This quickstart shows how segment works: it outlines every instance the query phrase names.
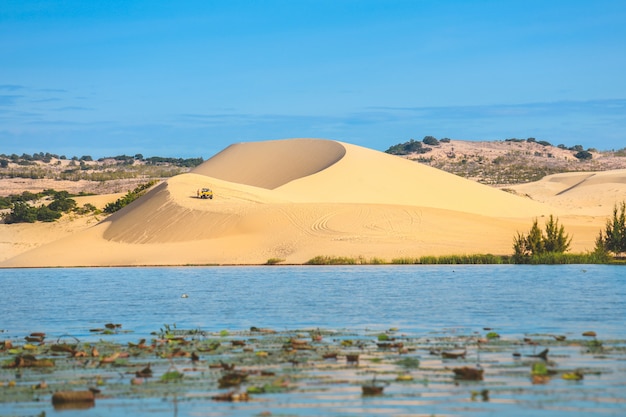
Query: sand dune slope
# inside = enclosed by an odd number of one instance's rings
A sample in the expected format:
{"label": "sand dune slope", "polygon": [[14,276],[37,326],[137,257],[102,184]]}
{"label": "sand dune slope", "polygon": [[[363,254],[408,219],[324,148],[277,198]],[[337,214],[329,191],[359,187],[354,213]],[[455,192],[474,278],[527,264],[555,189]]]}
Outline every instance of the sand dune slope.
{"label": "sand dune slope", "polygon": [[345,203],[406,205],[454,210],[486,216],[510,217],[531,216],[546,214],[554,210],[529,199],[523,199],[505,192],[473,182],[434,168],[391,155],[353,145],[343,144],[348,151],[342,160],[313,176],[302,177],[275,189],[286,194],[294,201],[310,203],[321,202],[340,202]]}
{"label": "sand dune slope", "polygon": [[288,141],[282,140],[233,144],[192,171],[199,174],[227,181],[265,188],[273,189],[292,180],[313,174],[323,170],[340,160],[345,154],[346,150],[340,143],[328,140],[310,139],[293,139]]}
{"label": "sand dune slope", "polygon": [[[232,145],[191,172],[177,176],[157,186],[142,198],[92,228],[14,257],[0,264],[4,267],[216,264],[261,264],[272,258],[284,259],[288,263],[302,263],[315,256],[323,255],[390,259],[409,256],[476,253],[510,253],[512,238],[516,231],[528,229],[532,218],[553,214],[562,215],[581,237],[574,244],[574,250],[582,250],[591,245],[604,219],[569,214],[566,207],[559,208],[501,191],[413,162],[353,145],[326,140],[295,139]],[[209,186],[216,192],[213,201],[195,198],[197,188]],[[572,178],[570,186],[580,183],[581,178]]]}
{"label": "sand dune slope", "polygon": [[616,203],[626,200],[626,169],[599,172],[579,172],[549,175],[539,181],[533,183],[518,185],[512,187],[517,193],[530,195],[534,200],[549,204],[566,213],[593,216],[608,216]]}

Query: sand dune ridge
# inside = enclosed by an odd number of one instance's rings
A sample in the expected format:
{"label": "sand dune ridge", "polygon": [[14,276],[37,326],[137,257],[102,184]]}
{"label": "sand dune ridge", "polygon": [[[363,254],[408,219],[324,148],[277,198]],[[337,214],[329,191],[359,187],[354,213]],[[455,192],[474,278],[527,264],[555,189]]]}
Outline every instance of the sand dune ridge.
{"label": "sand dune ridge", "polygon": [[[138,200],[94,226],[65,238],[20,254],[0,263],[3,267],[149,265],[219,264],[261,264],[272,258],[284,259],[286,263],[301,263],[320,255],[391,259],[427,255],[482,253],[506,254],[511,252],[512,239],[516,232],[527,230],[533,219],[555,214],[574,237],[572,250],[590,250],[614,203],[625,196],[626,171],[599,173],[574,173],[548,177],[540,182],[515,187],[516,195],[473,182],[428,166],[351,144],[320,139],[294,139],[231,145],[189,173],[176,176],[155,187]],[[215,199],[205,200],[196,198],[196,190],[206,186],[214,189]]]}
{"label": "sand dune ridge", "polygon": [[347,151],[339,142],[327,140],[298,139],[243,143],[231,145],[196,168],[191,172],[227,181],[270,189],[274,189],[291,181],[299,178],[314,174],[327,168],[341,159]]}

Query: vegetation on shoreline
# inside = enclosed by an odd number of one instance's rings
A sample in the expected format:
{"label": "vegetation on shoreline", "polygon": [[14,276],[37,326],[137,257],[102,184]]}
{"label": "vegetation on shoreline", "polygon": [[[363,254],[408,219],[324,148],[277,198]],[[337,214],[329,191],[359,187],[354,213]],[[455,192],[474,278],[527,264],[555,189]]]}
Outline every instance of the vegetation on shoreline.
{"label": "vegetation on shoreline", "polygon": [[626,253],[626,201],[622,201],[620,205],[616,204],[614,207],[612,219],[607,220],[605,231],[600,231],[599,235],[596,241],[596,252],[605,254],[612,253],[617,256],[622,253]]}
{"label": "vegetation on shoreline", "polygon": [[557,220],[551,214],[545,225],[545,234],[539,229],[537,219],[535,219],[531,228],[527,235],[518,233],[514,240],[513,248],[514,250],[513,259],[515,263],[529,263],[534,259],[542,257],[549,258],[551,255],[554,259],[558,255],[564,254],[569,249],[571,241],[571,237],[565,233],[564,227],[559,225]]}
{"label": "vegetation on shoreline", "polygon": [[[474,254],[469,254],[465,255],[452,255],[409,257],[394,258],[388,261],[376,257],[374,262],[361,257],[357,258],[332,256],[318,256],[306,262],[305,265],[506,265],[521,264],[514,261],[512,255]],[[522,264],[539,265],[589,264],[621,264],[625,263],[617,259],[607,258],[592,252],[582,254],[552,253],[536,256],[531,258]]]}
{"label": "vegetation on shoreline", "polygon": [[118,199],[114,202],[107,204],[104,209],[104,212],[110,214],[115,212],[126,206],[134,201],[143,195],[147,192],[149,188],[156,184],[159,181],[153,180],[146,183],[141,184],[132,190],[127,192],[125,196]]}
{"label": "vegetation on shoreline", "polygon": [[546,221],[544,232],[539,228],[537,219],[535,219],[528,234],[519,233],[514,237],[513,250],[513,255],[476,254],[409,257],[395,258],[388,262],[379,258],[367,259],[363,257],[317,256],[307,261],[305,265],[354,265],[387,264],[453,265],[512,264],[552,265],[567,264],[623,264],[622,258],[618,256],[626,251],[626,201],[614,207],[612,219],[607,220],[605,231],[600,231],[594,251],[587,253],[566,253],[570,246],[572,238],[566,233],[563,225],[559,225],[558,219],[551,215]]}

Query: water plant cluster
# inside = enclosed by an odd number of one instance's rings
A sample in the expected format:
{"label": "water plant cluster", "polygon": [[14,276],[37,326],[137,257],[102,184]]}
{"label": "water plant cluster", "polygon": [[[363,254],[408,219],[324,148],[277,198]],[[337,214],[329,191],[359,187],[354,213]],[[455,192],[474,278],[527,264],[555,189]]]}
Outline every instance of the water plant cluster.
{"label": "water plant cluster", "polygon": [[138,405],[167,404],[167,416],[175,409],[187,414],[197,409],[209,407],[216,412],[247,412],[253,415],[289,414],[292,408],[304,408],[323,415],[359,415],[356,411],[372,407],[391,414],[422,413],[450,413],[458,407],[474,410],[531,412],[548,407],[556,411],[568,409],[575,401],[580,412],[594,412],[597,407],[619,407],[626,399],[623,389],[626,358],[626,342],[622,340],[600,340],[594,331],[582,331],[577,335],[547,334],[503,335],[502,329],[482,328],[478,330],[454,328],[423,334],[407,334],[396,328],[380,330],[341,330],[316,328],[285,330],[251,327],[248,331],[183,329],[167,324],[149,338],[132,340],[132,331],[124,330],[121,324],[108,323],[101,328],[91,329],[94,340],[83,340],[67,335],[49,335],[39,331],[0,341],[0,414],[19,412],[44,413],[50,410],[94,408],[121,414]]}

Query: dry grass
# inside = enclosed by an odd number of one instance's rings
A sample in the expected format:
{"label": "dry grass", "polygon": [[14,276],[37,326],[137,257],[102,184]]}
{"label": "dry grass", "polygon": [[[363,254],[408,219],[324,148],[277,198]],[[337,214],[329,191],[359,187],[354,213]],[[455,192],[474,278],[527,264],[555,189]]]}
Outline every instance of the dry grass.
{"label": "dry grass", "polygon": [[592,151],[593,158],[589,160],[579,160],[574,157],[575,151],[559,148],[555,146],[545,146],[535,142],[490,141],[476,142],[452,140],[448,143],[441,143],[437,146],[429,146],[431,150],[423,154],[411,154],[404,157],[487,185],[500,186],[518,184],[536,181],[547,175],[559,173],[579,171],[602,171],[626,168],[626,153],[623,149],[616,151]]}

